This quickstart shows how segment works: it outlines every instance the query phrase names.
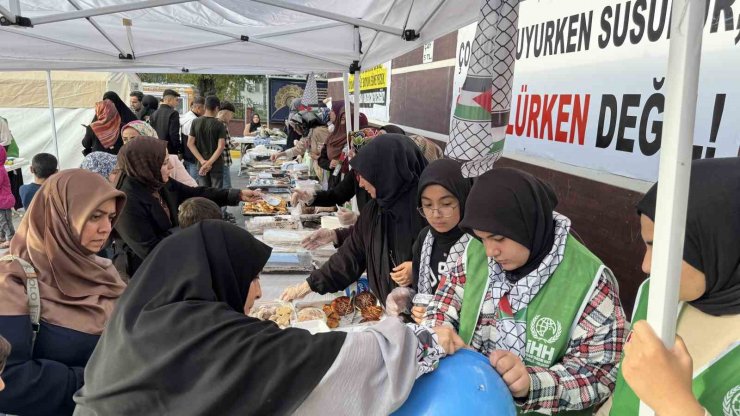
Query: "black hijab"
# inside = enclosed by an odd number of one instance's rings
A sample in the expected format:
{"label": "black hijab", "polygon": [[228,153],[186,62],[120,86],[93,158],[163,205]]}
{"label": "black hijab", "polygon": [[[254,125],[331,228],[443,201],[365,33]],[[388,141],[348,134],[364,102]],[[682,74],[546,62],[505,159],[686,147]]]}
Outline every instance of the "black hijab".
{"label": "black hijab", "polygon": [[140,117],[142,121],[146,121],[146,117],[151,117],[152,114],[158,109],[159,105],[159,100],[155,97],[151,95],[145,95],[142,101],[142,108],[141,112]]}
{"label": "black hijab", "polygon": [[[414,241],[425,224],[423,219],[417,210],[416,197],[419,178],[427,163],[426,159],[412,141],[406,136],[395,134],[385,134],[374,137],[350,162],[351,166],[376,188],[376,197],[373,202],[379,207],[380,216],[378,223],[373,222],[368,251],[367,267],[371,285],[383,302],[395,285],[390,279],[389,275],[394,263],[398,264],[412,260],[413,246]],[[363,210],[374,209],[369,203]]]}
{"label": "black hijab", "polygon": [[219,220],[208,220],[163,240],[147,258],[121,298],[85,370],[85,385],[75,396],[79,415],[106,414],[244,415],[290,414],[298,408],[332,365],[345,339],[345,333],[312,334],[300,329],[281,330],[274,323],[245,316],[243,308],[251,282],[258,275],[270,256],[271,249],[244,230]]}
{"label": "black hijab", "polygon": [[113,102],[121,118],[121,126],[138,119],[136,115],[122,100],[118,95],[118,94],[112,91],[107,91],[103,96],[103,100],[107,99]]}
{"label": "black hijab", "polygon": [[380,130],[382,130],[390,134],[397,134],[406,135],[405,131],[399,127],[395,125],[390,124],[388,125],[382,126]]}
{"label": "black hijab", "polygon": [[[740,314],[740,158],[721,158],[692,161],[683,259],[690,265],[704,273],[706,278],[706,293],[690,304],[705,313],[717,316],[725,315]],[[638,212],[655,221],[657,190],[658,184],[655,184],[638,204]]]}
{"label": "black hijab", "polygon": [[506,273],[510,281],[516,281],[524,277],[537,268],[552,248],[554,241],[554,228],[553,211],[557,204],[557,198],[549,185],[527,173],[513,168],[494,168],[476,179],[466,203],[465,217],[459,226],[472,235],[475,229],[512,239],[530,250],[530,255],[526,264],[518,269]]}
{"label": "black hijab", "polygon": [[[417,196],[417,205],[421,206],[421,200],[423,191],[430,185],[440,185],[457,198],[459,204],[460,220],[464,219],[465,203],[472,186],[472,180],[468,178],[463,178],[461,170],[461,163],[451,159],[438,159],[429,164],[420,177]],[[457,226],[446,233],[439,233],[430,226],[430,231],[436,240],[441,239],[448,241],[457,241],[465,232]]]}

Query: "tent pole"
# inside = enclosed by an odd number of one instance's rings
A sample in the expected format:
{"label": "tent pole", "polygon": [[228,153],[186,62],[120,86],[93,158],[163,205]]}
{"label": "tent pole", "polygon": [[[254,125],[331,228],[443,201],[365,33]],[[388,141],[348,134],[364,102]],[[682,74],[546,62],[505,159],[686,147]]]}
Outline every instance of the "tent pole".
{"label": "tent pole", "polygon": [[9,6],[10,8],[11,13],[15,15],[15,16],[19,16],[23,13],[21,13],[21,9],[20,0],[10,0]]}
{"label": "tent pole", "polygon": [[248,106],[247,101],[248,87],[246,78],[245,77],[244,92],[244,99],[243,97],[244,105],[244,120],[245,126],[246,128],[247,120],[247,110]]}
{"label": "tent pole", "polygon": [[48,100],[48,105],[50,113],[51,125],[53,139],[54,143],[55,151],[55,155],[60,163],[61,165],[61,160],[59,152],[58,139],[55,118],[55,114],[53,100],[52,82],[51,75],[51,71],[47,69],[46,73],[46,77]]}
{"label": "tent pole", "polygon": [[[354,109],[353,126],[354,130],[360,130],[359,126],[360,112],[360,88],[361,68],[355,66],[354,71]],[[357,55],[357,61],[359,62],[361,55],[361,37],[359,27],[355,27],[355,47]]]}
{"label": "tent pole", "polygon": [[[701,55],[704,4],[703,0],[674,0],[671,13],[671,35],[666,79],[667,85],[663,137],[660,155],[656,217],[647,321],[670,349],[674,345],[678,305],[678,301],[687,207]],[[654,412],[641,402],[640,416],[651,416]]]}
{"label": "tent pole", "polygon": [[361,71],[354,71],[354,106],[353,123],[353,127],[355,130],[359,130],[360,108],[360,83]]}
{"label": "tent pole", "polygon": [[[345,111],[345,119],[346,133],[349,133],[350,130],[348,120],[351,113],[351,107],[349,97],[349,75],[346,71],[343,75],[343,87]],[[348,146],[350,145],[349,136],[348,138]],[[339,120],[336,120],[337,124],[339,123]]]}
{"label": "tent pole", "polygon": [[[346,133],[348,133],[351,131],[350,126],[349,119],[351,112],[351,107],[349,99],[349,73],[344,71],[343,76],[343,91],[344,95],[345,115],[345,128]],[[356,196],[351,199],[352,210],[357,213],[359,212],[359,208],[357,203]],[[347,134],[347,149],[351,149],[351,143],[349,135]],[[336,120],[337,124],[339,123],[339,120]],[[350,169],[352,169],[350,165]]]}

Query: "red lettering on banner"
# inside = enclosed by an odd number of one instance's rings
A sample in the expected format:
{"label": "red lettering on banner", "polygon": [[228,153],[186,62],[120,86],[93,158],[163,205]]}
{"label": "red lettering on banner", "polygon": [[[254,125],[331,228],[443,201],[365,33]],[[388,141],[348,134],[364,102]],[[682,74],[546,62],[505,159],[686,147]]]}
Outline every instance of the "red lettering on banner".
{"label": "red lettering on banner", "polygon": [[[540,95],[531,95],[531,104],[529,108],[527,132],[526,136],[534,138],[541,138],[538,133],[538,127],[537,122],[540,114],[541,100]],[[531,132],[533,128],[534,132],[534,136]]]}
{"label": "red lettering on banner", "polygon": [[548,103],[548,95],[544,95],[544,108],[541,126],[542,136],[543,139],[553,140],[552,117],[552,111],[558,98],[557,94],[551,96]]}
{"label": "red lettering on banner", "polygon": [[590,94],[561,94],[531,95],[526,93],[522,87],[522,93],[516,96],[516,112],[507,128],[506,133],[528,138],[575,144],[583,146],[585,142],[586,129],[588,122],[588,115],[590,103]]}
{"label": "red lettering on banner", "polygon": [[570,106],[571,102],[572,95],[560,95],[560,99],[558,109],[558,115],[556,123],[556,132],[555,141],[560,142],[567,142],[567,133],[561,129],[562,123],[566,123],[568,120],[569,113],[563,110],[565,106]]}
{"label": "red lettering on banner", "polygon": [[574,143],[576,131],[578,134],[578,144],[583,146],[585,142],[585,134],[588,118],[588,110],[590,102],[590,94],[584,94],[584,103],[582,107],[581,104],[580,95],[575,95],[575,99],[573,109],[573,116],[571,119],[571,123],[569,141],[570,143]]}

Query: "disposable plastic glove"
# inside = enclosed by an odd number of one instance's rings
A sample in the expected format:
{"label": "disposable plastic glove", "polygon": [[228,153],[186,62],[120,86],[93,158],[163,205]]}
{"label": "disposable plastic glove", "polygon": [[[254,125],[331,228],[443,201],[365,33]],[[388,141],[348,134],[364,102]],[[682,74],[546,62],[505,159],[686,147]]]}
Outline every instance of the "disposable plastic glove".
{"label": "disposable plastic glove", "polygon": [[331,243],[336,244],[337,240],[336,232],[333,230],[323,228],[316,231],[304,239],[301,244],[305,249],[309,250],[313,250],[323,246]]}
{"label": "disposable plastic glove", "polygon": [[337,213],[338,220],[343,227],[348,227],[355,224],[357,220],[358,216],[355,212],[346,208],[342,207]]}
{"label": "disposable plastic glove", "polygon": [[291,301],[296,299],[300,299],[312,292],[308,282],[302,282],[302,283],[286,288],[281,295],[281,300],[286,301]]}
{"label": "disposable plastic glove", "polygon": [[316,193],[315,189],[296,189],[294,193],[292,194],[291,198],[291,202],[293,206],[297,206],[298,202],[302,202],[309,205],[314,201]]}
{"label": "disposable plastic glove", "polygon": [[409,287],[397,287],[391,291],[386,300],[386,312],[391,316],[397,316],[402,313],[406,313],[408,314],[412,306],[412,302],[413,296],[417,293]]}

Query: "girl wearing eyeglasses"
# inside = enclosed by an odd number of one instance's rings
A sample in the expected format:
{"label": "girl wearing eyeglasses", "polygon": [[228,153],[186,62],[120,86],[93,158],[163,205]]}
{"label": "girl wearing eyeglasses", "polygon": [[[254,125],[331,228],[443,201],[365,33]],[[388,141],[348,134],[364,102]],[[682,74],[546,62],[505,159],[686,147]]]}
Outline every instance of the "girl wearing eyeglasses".
{"label": "girl wearing eyeglasses", "polygon": [[[429,225],[421,230],[413,246],[413,261],[404,263],[395,268],[391,276],[400,286],[411,286],[420,294],[435,294],[441,275],[447,274],[464,251],[470,236],[460,229],[458,225],[462,219],[465,207],[465,202],[472,185],[472,181],[462,176],[460,163],[450,159],[441,159],[433,162],[425,169],[420,177],[417,196],[418,210],[422,217],[426,218]],[[427,311],[425,306],[415,306],[412,310],[413,319],[419,324]]]}

